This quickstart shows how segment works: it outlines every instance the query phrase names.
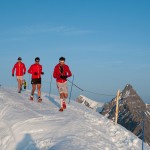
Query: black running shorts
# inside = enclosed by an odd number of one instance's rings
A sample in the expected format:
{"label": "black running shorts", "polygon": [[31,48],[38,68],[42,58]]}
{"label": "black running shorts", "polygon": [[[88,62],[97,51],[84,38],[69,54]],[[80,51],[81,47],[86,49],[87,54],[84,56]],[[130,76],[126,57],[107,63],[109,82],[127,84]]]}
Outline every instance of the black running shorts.
{"label": "black running shorts", "polygon": [[38,79],[33,79],[31,80],[31,84],[41,84],[41,78],[36,78]]}

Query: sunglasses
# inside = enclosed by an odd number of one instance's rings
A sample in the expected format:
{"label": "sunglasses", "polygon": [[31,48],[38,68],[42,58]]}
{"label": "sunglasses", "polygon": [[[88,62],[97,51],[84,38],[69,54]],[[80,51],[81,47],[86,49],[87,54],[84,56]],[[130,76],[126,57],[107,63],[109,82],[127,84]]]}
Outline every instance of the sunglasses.
{"label": "sunglasses", "polygon": [[65,61],[58,61],[61,63],[65,63]]}

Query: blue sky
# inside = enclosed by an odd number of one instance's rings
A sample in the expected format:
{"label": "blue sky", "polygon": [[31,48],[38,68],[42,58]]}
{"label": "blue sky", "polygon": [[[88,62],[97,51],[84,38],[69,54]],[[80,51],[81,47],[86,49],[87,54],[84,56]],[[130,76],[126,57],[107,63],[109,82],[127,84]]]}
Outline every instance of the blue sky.
{"label": "blue sky", "polygon": [[[37,55],[41,58],[41,62],[45,74],[43,77],[43,90],[48,90],[49,85],[45,81],[49,81],[54,67],[58,62],[59,57],[62,56],[66,57],[66,62],[70,67],[75,77],[75,83],[85,89],[100,93],[115,94],[118,88],[122,90],[127,83],[130,83],[136,90],[145,102],[150,102],[150,94],[149,90],[150,82],[150,21],[150,1],[130,0],[123,1],[117,0],[59,0],[26,0],[22,1],[18,0],[1,0],[0,4],[0,70],[1,68],[0,79],[3,86],[16,86],[15,78],[11,78],[11,70],[19,55],[21,56],[28,69],[31,64],[34,63],[34,59]],[[74,88],[74,98],[79,94],[83,94],[93,99],[103,101],[108,101],[113,97],[105,97],[97,95],[93,95],[88,93],[82,93],[78,90]],[[53,79],[52,93],[57,94],[55,84]],[[29,76],[28,74],[24,77],[29,81]]]}

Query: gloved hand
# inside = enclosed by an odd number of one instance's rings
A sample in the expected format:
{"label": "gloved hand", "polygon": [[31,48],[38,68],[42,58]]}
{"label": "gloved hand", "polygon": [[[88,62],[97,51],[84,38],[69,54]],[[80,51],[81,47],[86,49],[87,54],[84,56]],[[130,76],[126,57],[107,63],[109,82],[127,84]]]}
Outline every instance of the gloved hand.
{"label": "gloved hand", "polygon": [[44,75],[44,72],[41,72],[42,75]]}
{"label": "gloved hand", "polygon": [[60,72],[63,73],[63,71],[64,71],[62,66],[60,66]]}
{"label": "gloved hand", "polygon": [[38,73],[36,72],[34,72],[34,75],[38,75]]}
{"label": "gloved hand", "polygon": [[66,80],[67,78],[67,76],[62,76],[61,74],[60,78]]}
{"label": "gloved hand", "polygon": [[26,74],[24,71],[24,76]]}
{"label": "gloved hand", "polygon": [[14,74],[11,75],[14,77]]}

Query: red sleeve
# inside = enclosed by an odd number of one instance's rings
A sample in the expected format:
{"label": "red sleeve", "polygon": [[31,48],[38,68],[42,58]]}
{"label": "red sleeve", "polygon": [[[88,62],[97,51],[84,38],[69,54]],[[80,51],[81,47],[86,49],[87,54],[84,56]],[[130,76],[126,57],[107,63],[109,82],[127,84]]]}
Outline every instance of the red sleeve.
{"label": "red sleeve", "polygon": [[43,69],[42,65],[41,64],[41,73]]}
{"label": "red sleeve", "polygon": [[30,74],[34,73],[32,71],[32,67],[31,65],[28,71],[29,75]]}
{"label": "red sleeve", "polygon": [[72,76],[72,74],[69,67],[67,65],[67,69],[68,73],[67,76],[70,77]]}
{"label": "red sleeve", "polygon": [[60,78],[61,73],[58,71],[58,68],[59,67],[55,66],[53,74],[53,77],[57,79]]}
{"label": "red sleeve", "polygon": [[26,73],[26,67],[24,63],[24,73]]}
{"label": "red sleeve", "polygon": [[14,74],[16,68],[16,64],[15,64],[12,70],[12,74]]}
{"label": "red sleeve", "polygon": [[40,71],[40,75],[42,71],[42,66],[41,64]]}

